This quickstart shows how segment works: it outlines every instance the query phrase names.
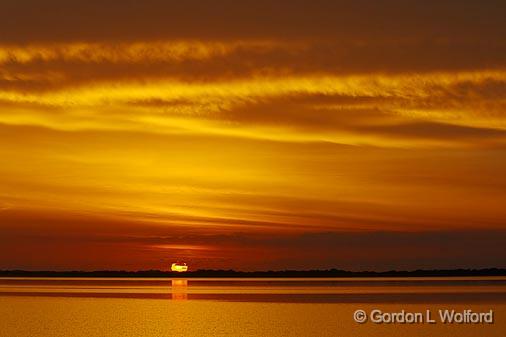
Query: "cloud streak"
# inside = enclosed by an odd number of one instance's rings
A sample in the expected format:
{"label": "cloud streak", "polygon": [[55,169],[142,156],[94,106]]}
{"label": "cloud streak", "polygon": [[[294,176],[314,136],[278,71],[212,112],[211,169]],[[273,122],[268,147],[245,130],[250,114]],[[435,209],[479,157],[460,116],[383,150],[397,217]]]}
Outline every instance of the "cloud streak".
{"label": "cloud streak", "polygon": [[[297,76],[262,76],[245,79],[190,82],[172,79],[141,81],[100,82],[42,92],[30,90],[0,90],[0,103],[9,108],[9,113],[0,113],[0,122],[16,125],[34,125],[66,130],[107,129],[150,131],[164,133],[176,130],[193,133],[214,134],[293,141],[328,141],[347,144],[370,144],[390,146],[423,146],[424,142],[412,142],[413,139],[426,140],[426,146],[441,145],[467,145],[466,140],[470,135],[496,137],[495,141],[485,144],[503,144],[504,110],[506,103],[499,94],[503,91],[506,75],[500,71],[487,72],[439,73],[404,75]],[[450,138],[456,140],[451,144],[440,141]],[[423,132],[423,126],[435,126],[430,130]]]}

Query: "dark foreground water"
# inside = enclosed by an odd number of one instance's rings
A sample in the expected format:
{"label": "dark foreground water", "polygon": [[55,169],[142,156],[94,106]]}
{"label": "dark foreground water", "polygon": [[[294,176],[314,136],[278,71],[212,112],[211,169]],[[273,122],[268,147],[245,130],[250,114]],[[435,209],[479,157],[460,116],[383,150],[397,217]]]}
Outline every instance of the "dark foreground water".
{"label": "dark foreground water", "polygon": [[[301,279],[152,279],[0,278],[0,336],[10,337],[63,336],[147,336],[395,336],[506,336],[506,278],[497,277],[487,278],[351,278]],[[493,323],[443,323],[439,312],[452,312],[458,313],[493,313]],[[368,320],[360,325],[354,319],[354,312],[363,309]],[[383,321],[393,317],[404,322],[388,323],[374,323],[384,315]],[[407,324],[410,313],[423,320]]]}

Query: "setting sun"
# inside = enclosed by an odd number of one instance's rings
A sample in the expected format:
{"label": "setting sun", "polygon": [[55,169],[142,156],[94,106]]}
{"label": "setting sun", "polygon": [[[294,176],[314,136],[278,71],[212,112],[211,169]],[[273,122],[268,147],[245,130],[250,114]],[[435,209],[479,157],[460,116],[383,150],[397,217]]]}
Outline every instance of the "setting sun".
{"label": "setting sun", "polygon": [[178,272],[184,272],[188,271],[188,265],[187,267],[186,263],[172,263],[171,267],[171,271]]}

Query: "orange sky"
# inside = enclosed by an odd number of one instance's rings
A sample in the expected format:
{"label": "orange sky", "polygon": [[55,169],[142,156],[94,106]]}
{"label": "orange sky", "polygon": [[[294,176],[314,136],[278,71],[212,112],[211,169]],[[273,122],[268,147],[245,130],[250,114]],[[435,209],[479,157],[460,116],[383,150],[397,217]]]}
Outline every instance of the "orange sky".
{"label": "orange sky", "polygon": [[7,1],[0,8],[0,269],[167,269],[171,260],[184,260],[193,268],[276,269],[339,268],[357,270],[474,267],[505,267],[506,217],[506,9],[503,1],[458,1],[409,3],[405,1],[295,1],[285,5],[264,1],[148,1],[98,5],[88,1]]}

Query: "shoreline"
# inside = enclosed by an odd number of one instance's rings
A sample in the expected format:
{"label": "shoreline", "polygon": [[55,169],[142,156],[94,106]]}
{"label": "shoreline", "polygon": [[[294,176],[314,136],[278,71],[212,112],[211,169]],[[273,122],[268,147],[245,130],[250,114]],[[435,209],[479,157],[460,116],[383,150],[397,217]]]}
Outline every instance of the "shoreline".
{"label": "shoreline", "polygon": [[99,278],[119,278],[123,277],[140,278],[175,278],[179,277],[188,278],[200,278],[204,277],[227,278],[324,278],[332,277],[347,278],[361,277],[366,278],[407,277],[468,277],[477,276],[481,277],[506,276],[506,269],[498,268],[489,268],[485,269],[459,269],[437,270],[392,271],[375,272],[373,271],[363,271],[357,272],[334,269],[326,270],[319,270],[299,271],[295,270],[277,271],[254,271],[250,272],[229,270],[202,270],[190,271],[182,273],[156,270],[124,271],[103,270],[95,271],[36,271],[14,270],[0,270],[0,278],[5,277],[74,277],[84,278],[88,277]]}

